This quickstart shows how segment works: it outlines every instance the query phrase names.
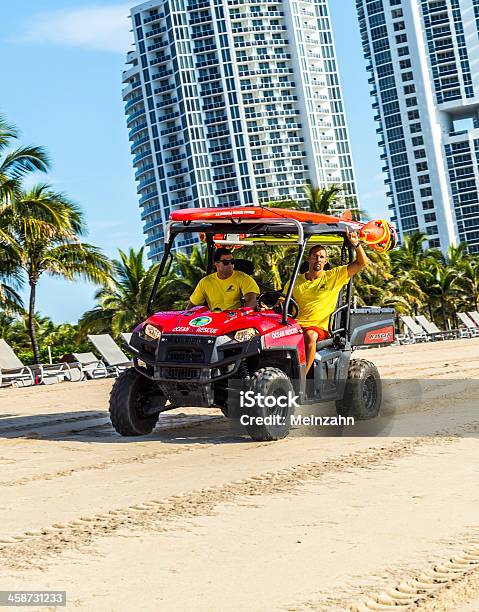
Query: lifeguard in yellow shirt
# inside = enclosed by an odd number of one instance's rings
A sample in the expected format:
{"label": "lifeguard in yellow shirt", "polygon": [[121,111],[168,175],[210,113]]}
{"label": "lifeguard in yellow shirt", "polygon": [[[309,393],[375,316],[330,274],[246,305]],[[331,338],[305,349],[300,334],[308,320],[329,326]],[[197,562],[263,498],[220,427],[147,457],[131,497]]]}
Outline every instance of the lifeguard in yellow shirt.
{"label": "lifeguard in yellow shirt", "polygon": [[[305,274],[298,275],[292,294],[299,307],[297,321],[303,330],[305,343],[306,357],[306,371],[308,372],[313,363],[316,350],[316,343],[329,337],[329,320],[331,315],[335,310],[340,289],[347,284],[350,278],[365,268],[369,261],[359,241],[359,236],[355,233],[348,233],[349,240],[356,251],[356,260],[350,264],[341,266],[328,270],[323,270],[328,260],[326,248],[322,245],[315,245],[310,249],[308,258],[309,268]],[[288,282],[283,292],[288,290]]]}
{"label": "lifeguard in yellow shirt", "polygon": [[233,310],[242,306],[241,300],[243,297],[245,306],[255,308],[257,304],[257,298],[260,292],[257,284],[253,278],[244,273],[234,269],[234,259],[231,251],[225,248],[220,248],[215,251],[213,259],[216,272],[207,276],[200,281],[189,299],[188,309],[201,305],[206,304],[210,310]]}

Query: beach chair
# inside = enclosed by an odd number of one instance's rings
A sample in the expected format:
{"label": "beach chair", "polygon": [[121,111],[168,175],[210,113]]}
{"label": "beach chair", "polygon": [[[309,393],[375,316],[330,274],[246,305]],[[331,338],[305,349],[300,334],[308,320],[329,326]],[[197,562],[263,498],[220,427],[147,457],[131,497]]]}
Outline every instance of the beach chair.
{"label": "beach chair", "polygon": [[73,357],[79,365],[81,370],[81,376],[82,380],[87,379],[96,379],[108,377],[108,369],[104,362],[96,357],[93,352],[87,352],[85,353],[72,353]]}
{"label": "beach chair", "polygon": [[460,312],[462,313],[457,313],[457,316],[464,325],[466,329],[460,329],[461,337],[479,337],[479,326],[476,326],[474,322],[465,312]]}
{"label": "beach chair", "polygon": [[28,386],[36,384],[51,384],[66,380],[71,381],[79,381],[81,378],[81,374],[78,364],[72,363],[44,364],[37,364],[29,366],[25,366],[10,346],[4,339],[0,339],[0,386],[12,386],[19,387]]}
{"label": "beach chair", "polygon": [[130,342],[132,335],[132,333],[126,333],[126,332],[120,334],[126,345],[130,346]]}
{"label": "beach chair", "polygon": [[479,313],[476,309],[476,311],[469,311],[468,314],[477,327],[479,327]]}
{"label": "beach chair", "polygon": [[414,342],[425,342],[430,339],[428,335],[424,330],[410,315],[400,316],[400,319],[403,324],[404,328],[408,335],[412,338]]}
{"label": "beach chair", "polygon": [[439,339],[443,340],[448,339],[456,339],[458,336],[458,330],[451,330],[443,331],[439,329],[435,323],[430,321],[423,315],[416,315],[416,319],[418,322],[430,337],[431,339],[435,340]]}
{"label": "beach chair", "polygon": [[107,365],[108,372],[114,376],[118,376],[123,371],[133,366],[132,363],[119,347],[109,334],[101,334],[99,335],[88,335],[88,338],[102,356]]}

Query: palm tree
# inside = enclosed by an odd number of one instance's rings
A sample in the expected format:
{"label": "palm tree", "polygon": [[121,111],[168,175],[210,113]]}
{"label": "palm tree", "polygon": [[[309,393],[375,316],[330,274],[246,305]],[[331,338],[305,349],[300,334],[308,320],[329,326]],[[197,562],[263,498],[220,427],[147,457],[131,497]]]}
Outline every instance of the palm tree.
{"label": "palm tree", "polygon": [[308,208],[311,212],[331,215],[334,204],[339,200],[339,195],[343,192],[343,188],[339,185],[333,185],[323,188],[312,184],[312,182],[308,181],[303,188],[307,199],[306,201]]}
{"label": "palm tree", "polygon": [[[158,269],[159,263],[147,269],[144,263],[144,246],[137,251],[132,248],[126,253],[119,249],[120,260],[113,260],[113,286],[106,285],[99,290],[95,297],[100,302],[97,307],[85,313],[79,321],[80,333],[93,332],[98,333],[111,332],[116,336],[126,330],[130,330],[147,318],[147,304]],[[159,309],[172,307],[172,291],[174,284],[174,277],[170,274],[160,279],[155,307]]]}
{"label": "palm tree", "polygon": [[28,313],[29,332],[35,361],[39,362],[39,352],[35,324],[35,306],[37,285],[43,274],[72,280],[80,278],[99,284],[109,283],[111,271],[111,263],[97,247],[79,241],[79,237],[85,233],[86,229],[82,214],[79,208],[63,194],[55,192],[50,186],[42,184],[34,187],[28,192],[21,190],[17,192],[15,199],[2,213],[3,238],[14,253],[16,268],[22,270],[26,275],[30,289]]}
{"label": "palm tree", "polygon": [[194,245],[190,256],[178,251],[174,256],[174,273],[176,277],[176,283],[177,299],[174,304],[175,308],[180,308],[186,305],[189,297],[193,292],[198,283],[207,273],[207,250],[204,246]]}
{"label": "palm tree", "polygon": [[464,288],[464,292],[466,297],[466,302],[472,303],[474,309],[479,309],[479,257],[475,256],[474,258],[470,257],[462,266],[462,271],[461,284]]}
{"label": "palm tree", "polygon": [[388,253],[383,254],[372,251],[368,254],[370,265],[362,272],[359,280],[355,285],[355,290],[361,305],[368,306],[373,305],[377,306],[394,307],[399,314],[410,314],[413,309],[418,310],[419,306],[425,301],[425,296],[418,284],[406,271],[394,270]]}
{"label": "palm tree", "polygon": [[8,150],[12,141],[18,139],[19,133],[15,127],[6,122],[5,118],[0,115],[0,208],[10,203],[15,196],[19,193],[21,186],[21,180],[24,175],[31,172],[40,171],[46,171],[49,167],[49,161],[48,156],[42,147],[30,146],[19,147],[12,150]]}
{"label": "palm tree", "polygon": [[22,299],[18,292],[23,287],[23,281],[20,273],[15,264],[15,253],[10,244],[1,244],[0,240],[0,308],[8,314],[20,314],[24,312],[24,308]]}
{"label": "palm tree", "polygon": [[445,263],[440,262],[429,259],[427,263],[429,270],[427,287],[429,304],[437,303],[437,309],[440,311],[444,326],[447,330],[447,316],[448,312],[454,315],[456,311],[456,307],[461,295],[461,286],[460,281],[461,275],[457,268],[453,266],[449,266]]}
{"label": "palm tree", "polygon": [[14,263],[14,257],[6,235],[4,227],[5,215],[15,197],[20,191],[22,177],[30,172],[47,170],[49,166],[49,160],[44,148],[32,146],[18,147],[10,151],[12,141],[18,139],[19,133],[17,129],[6,121],[4,117],[0,114],[0,307],[11,313],[21,313],[23,309],[23,304],[18,291],[22,287],[22,282]]}

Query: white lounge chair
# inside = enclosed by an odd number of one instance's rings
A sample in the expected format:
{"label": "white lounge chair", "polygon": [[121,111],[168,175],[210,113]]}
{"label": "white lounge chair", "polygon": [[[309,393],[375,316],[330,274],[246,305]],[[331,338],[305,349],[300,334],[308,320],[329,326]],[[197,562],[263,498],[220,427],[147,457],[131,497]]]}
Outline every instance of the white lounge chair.
{"label": "white lounge chair", "polygon": [[71,381],[79,381],[81,378],[81,372],[78,364],[72,363],[44,364],[37,364],[30,366],[25,366],[10,346],[4,339],[0,339],[0,386],[14,386],[18,387],[29,386],[36,384],[51,384],[66,380]]}
{"label": "white lounge chair", "polygon": [[476,309],[476,311],[469,311],[468,314],[469,316],[475,324],[475,325],[479,327],[479,313]]}
{"label": "white lounge chair", "polygon": [[410,315],[405,315],[400,317],[400,319],[404,325],[405,331],[407,330],[408,335],[412,338],[414,342],[425,342],[429,340],[429,337],[424,330]]}
{"label": "white lounge chair", "polygon": [[434,340],[439,339],[445,340],[446,339],[454,339],[458,337],[458,330],[453,330],[443,331],[439,329],[437,325],[433,322],[429,321],[424,315],[416,315],[416,319],[429,336]]}
{"label": "white lounge chair", "polygon": [[461,337],[479,337],[479,326],[475,324],[473,320],[464,312],[460,312],[462,313],[457,313],[459,320],[464,324],[465,328],[460,330],[461,334]]}
{"label": "white lounge chair", "polygon": [[107,365],[109,373],[117,376],[126,369],[132,367],[132,363],[115,342],[109,334],[102,334],[98,335],[88,335],[88,338],[102,356]]}
{"label": "white lounge chair", "polygon": [[72,353],[73,358],[80,364],[82,380],[87,379],[96,379],[108,377],[108,369],[104,362],[96,357],[93,352],[88,352],[84,353]]}
{"label": "white lounge chair", "polygon": [[120,334],[122,338],[126,344],[126,345],[130,345],[130,341],[132,336],[132,333],[126,333],[126,332]]}

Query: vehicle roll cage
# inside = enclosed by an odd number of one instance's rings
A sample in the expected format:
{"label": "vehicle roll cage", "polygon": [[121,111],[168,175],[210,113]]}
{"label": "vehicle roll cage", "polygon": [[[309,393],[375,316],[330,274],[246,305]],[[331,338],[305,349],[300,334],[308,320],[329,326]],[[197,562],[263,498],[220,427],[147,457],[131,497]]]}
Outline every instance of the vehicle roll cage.
{"label": "vehicle roll cage", "polygon": [[[147,308],[148,317],[154,313],[154,304],[161,278],[168,274],[172,260],[172,250],[176,237],[181,234],[192,233],[204,234],[207,251],[207,274],[211,273],[213,266],[213,255],[218,242],[221,246],[254,245],[261,246],[261,241],[248,242],[248,238],[244,240],[235,239],[215,240],[214,236],[218,234],[226,236],[233,234],[245,234],[253,240],[257,237],[277,237],[277,241],[268,242],[268,244],[284,244],[287,238],[289,244],[299,246],[289,285],[282,309],[282,325],[288,324],[288,310],[295,282],[310,239],[315,236],[328,236],[334,240],[328,240],[327,244],[337,244],[341,246],[341,266],[352,262],[354,250],[347,237],[348,223],[343,221],[327,223],[311,223],[281,218],[264,221],[254,219],[233,218],[229,220],[222,219],[203,221],[169,221],[166,228],[164,253],[150,295]],[[338,301],[340,305],[333,313],[330,320],[330,331],[332,337],[348,329],[350,305],[352,292],[352,279],[341,292]],[[291,237],[297,237],[297,241],[291,242]],[[336,327],[338,317],[341,325]]]}

